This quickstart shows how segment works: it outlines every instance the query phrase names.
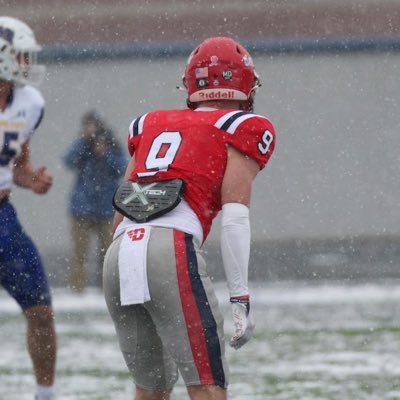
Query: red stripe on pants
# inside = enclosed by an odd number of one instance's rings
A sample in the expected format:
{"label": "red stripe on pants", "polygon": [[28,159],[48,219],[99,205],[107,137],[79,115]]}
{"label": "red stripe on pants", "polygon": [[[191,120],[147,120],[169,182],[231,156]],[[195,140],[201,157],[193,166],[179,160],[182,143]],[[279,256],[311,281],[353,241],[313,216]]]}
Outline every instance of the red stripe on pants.
{"label": "red stripe on pants", "polygon": [[174,230],[174,241],[178,284],[181,302],[186,324],[188,335],[193,357],[199,376],[201,384],[215,384],[210,365],[210,361],[206,342],[202,323],[195,297],[194,296],[190,279],[189,268],[186,250],[185,233],[180,231]]}

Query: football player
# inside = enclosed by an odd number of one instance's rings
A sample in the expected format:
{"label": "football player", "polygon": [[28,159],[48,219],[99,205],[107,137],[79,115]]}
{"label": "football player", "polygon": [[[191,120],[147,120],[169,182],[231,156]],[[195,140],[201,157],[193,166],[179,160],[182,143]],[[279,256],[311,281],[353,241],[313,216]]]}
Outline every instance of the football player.
{"label": "football player", "polygon": [[249,210],[252,182],[267,163],[275,147],[275,129],[267,118],[253,113],[254,95],[260,84],[250,53],[241,45],[229,37],[214,37],[204,41],[189,55],[182,82],[188,94],[186,109],[152,111],[133,120],[129,127],[129,150],[132,157],[125,175],[126,181],[113,197],[116,210],[114,240],[107,252],[104,265],[104,292],[108,308],[114,322],[122,353],[135,381],[137,400],[168,400],[180,372],[192,400],[227,400],[228,368],[225,357],[223,319],[204,261],[198,250],[206,239],[214,218],[221,211],[221,248],[235,329],[229,344],[236,350],[250,340],[254,328],[248,285],[248,266],[250,250]]}
{"label": "football player", "polygon": [[40,92],[30,84],[39,84],[45,72],[45,67],[37,64],[36,57],[40,48],[31,29],[23,22],[15,18],[0,16],[0,219],[1,223],[0,234],[0,283],[4,288],[17,302],[23,311],[27,321],[27,343],[32,362],[37,385],[35,400],[49,400],[55,398],[54,386],[56,355],[56,338],[51,297],[46,275],[36,246],[22,228],[10,198],[13,183],[21,187],[29,189],[38,194],[46,194],[52,184],[52,177],[44,166],[35,169],[31,164],[29,144],[31,137],[40,124],[44,111],[44,101]]}

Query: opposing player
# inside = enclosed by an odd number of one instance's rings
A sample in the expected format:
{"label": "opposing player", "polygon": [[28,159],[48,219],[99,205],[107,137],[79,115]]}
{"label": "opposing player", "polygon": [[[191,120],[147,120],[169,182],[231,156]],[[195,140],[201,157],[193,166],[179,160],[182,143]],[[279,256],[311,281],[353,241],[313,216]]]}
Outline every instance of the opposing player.
{"label": "opposing player", "polygon": [[188,109],[153,111],[133,120],[129,128],[129,150],[132,157],[125,175],[126,181],[115,194],[114,203],[116,208],[114,240],[107,251],[104,267],[104,291],[108,308],[114,322],[123,356],[136,384],[136,400],[168,400],[180,372],[192,400],[223,400],[227,399],[228,369],[225,357],[223,319],[204,261],[198,250],[207,237],[212,221],[221,209],[221,248],[230,297],[235,331],[230,341],[231,347],[238,349],[250,339],[254,328],[248,286],[248,266],[250,250],[249,206],[253,179],[269,160],[275,145],[274,128],[267,118],[252,113],[255,91],[260,84],[251,57],[245,48],[230,38],[216,37],[205,40],[190,54],[182,81],[188,93]]}
{"label": "opposing player", "polygon": [[23,311],[27,322],[27,343],[32,362],[37,385],[35,400],[49,400],[55,398],[54,387],[56,355],[56,338],[52,305],[47,279],[37,250],[34,244],[21,227],[15,210],[10,201],[11,190],[13,184],[29,189],[38,194],[46,194],[52,184],[52,177],[43,166],[34,170],[30,160],[29,141],[42,120],[44,109],[44,101],[40,92],[29,83],[39,83],[44,73],[44,66],[36,64],[36,56],[40,48],[31,29],[23,22],[15,18],[0,16],[0,219],[1,223],[0,234],[0,283],[18,303]]}

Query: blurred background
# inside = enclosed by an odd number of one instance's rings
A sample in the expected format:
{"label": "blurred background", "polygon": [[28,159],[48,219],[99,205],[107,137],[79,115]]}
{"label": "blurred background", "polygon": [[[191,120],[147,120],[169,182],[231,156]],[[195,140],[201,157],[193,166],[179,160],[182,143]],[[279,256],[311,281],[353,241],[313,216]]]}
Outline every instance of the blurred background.
{"label": "blurred background", "polygon": [[[209,36],[230,35],[250,50],[263,83],[256,97],[255,111],[273,121],[277,132],[277,148],[267,167],[255,180],[251,211],[253,249],[250,266],[252,306],[257,326],[253,340],[238,353],[227,346],[227,356],[231,371],[231,400],[278,400],[400,400],[400,308],[400,229],[400,78],[400,0],[123,0],[51,0],[0,0],[0,13],[23,19],[32,27],[43,49],[39,59],[47,65],[47,76],[41,88],[47,104],[44,121],[31,142],[34,165],[46,164],[54,175],[54,186],[46,196],[37,196],[16,187],[12,198],[23,224],[40,249],[53,288],[59,349],[57,378],[60,400],[119,400],[132,398],[133,385],[124,365],[101,291],[94,287],[78,295],[67,289],[71,243],[68,202],[75,176],[63,165],[62,156],[79,134],[81,116],[93,108],[106,120],[124,146],[130,121],[152,109],[185,107],[185,93],[178,90],[186,59],[193,47]],[[34,385],[30,361],[24,347],[25,329],[16,302],[0,289],[0,343],[4,343],[0,360],[0,399],[31,400]],[[216,280],[222,277],[217,220],[203,250],[212,274]],[[233,332],[225,283],[216,282],[216,291],[226,322],[226,334]],[[91,285],[96,285],[94,243],[89,261]],[[188,399],[181,379],[174,391],[174,400]]]}
{"label": "blurred background", "polygon": [[[152,109],[184,107],[186,94],[178,90],[186,59],[193,47],[207,37],[220,35],[231,36],[245,45],[254,56],[255,65],[263,84],[256,97],[255,111],[269,118],[275,124],[277,135],[276,151],[267,167],[256,179],[252,204],[252,232],[253,250],[250,275],[252,279],[316,279],[359,280],[400,277],[400,243],[400,118],[398,108],[400,101],[400,2],[385,0],[218,0],[167,0],[145,1],[71,0],[67,3],[59,0],[0,0],[1,14],[21,18],[31,26],[43,48],[40,60],[47,65],[47,77],[41,88],[47,104],[44,121],[31,143],[34,165],[46,164],[54,175],[54,186],[48,195],[40,198],[15,187],[13,198],[23,224],[40,249],[53,285],[65,286],[70,250],[70,232],[68,218],[68,202],[73,176],[61,162],[66,149],[78,134],[81,116],[89,109],[96,109],[110,124],[125,146],[130,120]],[[218,219],[204,248],[205,256],[215,277],[222,276],[221,260],[218,248]]]}

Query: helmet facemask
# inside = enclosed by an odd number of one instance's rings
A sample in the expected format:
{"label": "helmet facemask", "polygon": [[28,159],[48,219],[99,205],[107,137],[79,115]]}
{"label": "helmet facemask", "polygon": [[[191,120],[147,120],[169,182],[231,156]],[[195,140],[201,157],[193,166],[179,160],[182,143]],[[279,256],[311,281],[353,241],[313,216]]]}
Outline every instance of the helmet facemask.
{"label": "helmet facemask", "polygon": [[15,49],[11,45],[11,44],[4,39],[0,37],[0,79],[8,81],[14,81],[18,75],[18,71],[19,67],[17,62]]}
{"label": "helmet facemask", "polygon": [[45,66],[37,63],[37,59],[38,51],[26,50],[18,53],[16,57],[18,65],[18,73],[17,77],[16,82],[22,84],[30,84],[38,86],[42,83],[46,70]]}
{"label": "helmet facemask", "polygon": [[243,111],[248,111],[253,112],[254,110],[254,102],[256,93],[258,89],[258,88],[262,86],[259,76],[255,70],[254,71],[254,84],[249,94],[248,101],[248,105],[246,110]]}

